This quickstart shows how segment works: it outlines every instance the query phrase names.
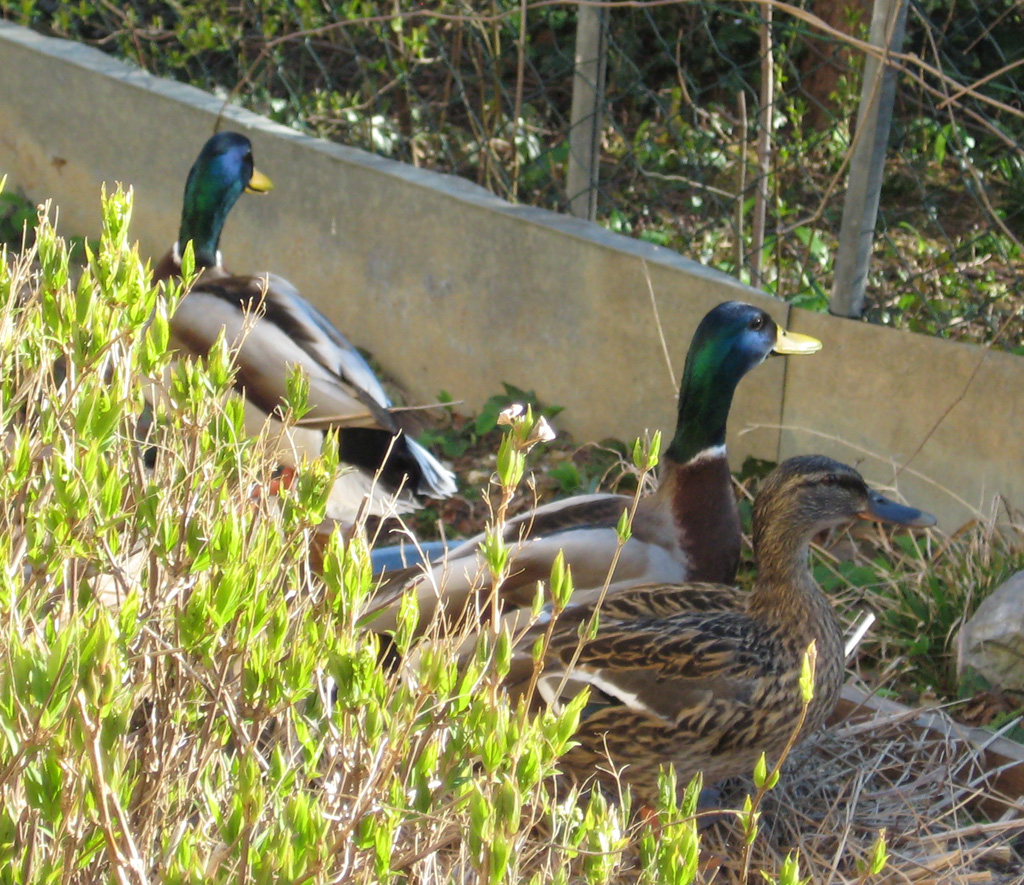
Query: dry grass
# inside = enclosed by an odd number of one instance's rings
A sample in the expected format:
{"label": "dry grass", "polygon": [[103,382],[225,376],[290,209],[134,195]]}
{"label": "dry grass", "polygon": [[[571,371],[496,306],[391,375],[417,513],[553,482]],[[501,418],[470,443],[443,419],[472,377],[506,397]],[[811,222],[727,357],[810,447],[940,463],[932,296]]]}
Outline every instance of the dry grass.
{"label": "dry grass", "polygon": [[[953,730],[922,729],[915,723],[917,712],[908,710],[853,718],[835,724],[799,750],[786,762],[780,783],[763,805],[762,836],[755,844],[756,863],[771,869],[790,850],[800,850],[803,868],[814,883],[848,883],[861,881],[880,830],[885,830],[890,857],[884,881],[915,883],[1020,883],[1022,856],[1012,842],[1024,834],[1024,798],[1004,795],[976,746]],[[704,849],[723,858],[717,882],[740,882],[734,862],[736,829],[723,821],[704,835]],[[982,807],[1003,809],[1000,817],[988,819]],[[742,788],[737,786],[731,796],[741,800]]]}

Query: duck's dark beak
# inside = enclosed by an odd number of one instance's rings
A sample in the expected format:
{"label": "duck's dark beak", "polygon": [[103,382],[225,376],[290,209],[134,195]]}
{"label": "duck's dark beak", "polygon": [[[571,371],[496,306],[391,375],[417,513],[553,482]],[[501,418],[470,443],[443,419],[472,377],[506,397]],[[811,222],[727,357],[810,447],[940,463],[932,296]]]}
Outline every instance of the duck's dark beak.
{"label": "duck's dark beak", "polygon": [[774,353],[783,355],[810,354],[819,351],[822,347],[822,343],[813,337],[793,332],[789,332],[777,326],[776,340],[773,349]]}
{"label": "duck's dark beak", "polygon": [[265,193],[273,189],[273,182],[265,175],[254,168],[250,179],[245,189],[247,193]]}
{"label": "duck's dark beak", "polygon": [[936,524],[936,518],[932,515],[923,511],[893,501],[873,490],[869,490],[869,497],[867,509],[857,515],[863,519],[885,522],[911,527],[928,527]]}

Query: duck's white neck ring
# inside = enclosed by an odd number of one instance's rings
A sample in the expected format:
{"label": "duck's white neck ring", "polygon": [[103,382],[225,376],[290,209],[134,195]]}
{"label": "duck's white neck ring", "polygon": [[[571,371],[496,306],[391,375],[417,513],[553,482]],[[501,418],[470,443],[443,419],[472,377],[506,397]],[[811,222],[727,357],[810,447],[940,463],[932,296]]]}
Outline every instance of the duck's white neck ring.
{"label": "duck's white neck ring", "polygon": [[[179,242],[175,241],[172,247],[172,257],[177,266],[181,267],[181,251]],[[222,252],[218,249],[215,255],[216,266],[219,267],[222,265]]]}
{"label": "duck's white neck ring", "polygon": [[696,464],[708,460],[722,459],[726,457],[726,444],[721,444],[706,448],[698,452],[685,463]]}

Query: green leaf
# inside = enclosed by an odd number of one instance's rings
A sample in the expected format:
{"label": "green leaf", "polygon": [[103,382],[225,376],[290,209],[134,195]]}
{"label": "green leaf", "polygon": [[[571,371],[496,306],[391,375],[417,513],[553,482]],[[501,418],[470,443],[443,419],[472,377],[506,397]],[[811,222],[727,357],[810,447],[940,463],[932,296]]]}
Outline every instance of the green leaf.
{"label": "green leaf", "polygon": [[869,871],[871,875],[877,875],[881,874],[885,867],[888,860],[886,837],[886,831],[884,827],[879,832],[876,840],[872,848],[869,863]]}
{"label": "green leaf", "polygon": [[802,698],[804,705],[810,704],[814,694],[814,686],[815,668],[817,656],[816,642],[812,640],[802,660],[801,673],[799,680],[799,685]]}
{"label": "green leaf", "polygon": [[625,544],[632,536],[630,513],[628,509],[624,509],[619,518],[616,529],[617,537],[620,544]]}
{"label": "green leaf", "polygon": [[549,582],[549,589],[556,613],[562,611],[568,604],[574,591],[570,567],[566,565],[563,552],[559,549],[552,563]]}
{"label": "green leaf", "polygon": [[489,528],[481,545],[481,553],[493,576],[505,575],[510,553],[509,549],[498,530]]}
{"label": "green leaf", "polygon": [[762,752],[755,766],[753,774],[754,783],[759,789],[764,787],[768,774],[765,754]]}

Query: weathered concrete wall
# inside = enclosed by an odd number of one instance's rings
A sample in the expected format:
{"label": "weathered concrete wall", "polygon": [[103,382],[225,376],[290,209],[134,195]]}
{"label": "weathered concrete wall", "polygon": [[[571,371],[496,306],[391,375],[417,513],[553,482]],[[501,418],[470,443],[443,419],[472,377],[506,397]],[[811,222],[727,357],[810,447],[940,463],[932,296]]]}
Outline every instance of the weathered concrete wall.
{"label": "weathered concrete wall", "polygon": [[[269,269],[288,277],[358,345],[367,349],[419,401],[433,401],[442,389],[475,409],[505,381],[536,391],[543,401],[566,407],[558,422],[581,441],[606,437],[633,438],[648,427],[672,431],[677,380],[670,380],[661,350],[644,271],[649,272],[677,378],[696,322],[716,302],[738,298],[761,303],[783,323],[788,306],[666,250],[611,234],[598,226],[537,209],[510,205],[471,183],[305,137],[192,88],[154,78],[87,48],[0,23],[0,169],[34,201],[50,197],[60,206],[62,230],[88,234],[98,231],[100,182],[131,182],[137,194],[133,227],[144,253],[159,257],[176,237],[182,189],[189,166],[223,110],[224,125],[251,136],[258,167],[275,181],[275,191],[264,197],[244,197],[232,212],[221,244],[228,266],[243,273]],[[779,423],[783,361],[774,361],[743,382],[731,428],[737,464],[747,454],[774,458],[778,433],[766,430],[735,438],[743,425]]]}
{"label": "weathered concrete wall", "polygon": [[817,450],[856,465],[876,483],[897,489],[907,500],[941,515],[947,532],[971,518],[1007,517],[1006,505],[1024,507],[1024,360],[1011,354],[797,310],[792,318],[794,330],[817,336],[825,343],[810,369],[794,360],[787,373],[780,457]]}
{"label": "weathered concrete wall", "polygon": [[[678,375],[695,324],[714,303],[737,298],[762,304],[779,319],[822,339],[827,347],[815,357],[770,361],[742,383],[735,403],[729,441],[734,465],[750,454],[771,459],[801,451],[827,451],[854,462],[872,453],[863,466],[875,481],[892,482],[895,465],[911,460],[896,482],[910,501],[935,511],[949,531],[979,510],[987,514],[999,495],[1024,508],[1021,393],[1024,365],[1019,358],[800,311],[664,249],[615,235],[595,225],[530,207],[512,206],[467,182],[301,136],[194,89],[148,76],[90,49],[0,24],[0,171],[34,201],[52,197],[60,208],[63,231],[96,234],[100,183],[131,182],[137,195],[133,229],[145,254],[159,256],[176,236],[182,188],[188,168],[223,110],[223,125],[251,135],[258,165],[277,185],[266,197],[243,197],[231,215],[222,244],[228,266],[239,271],[272,270],[287,277],[420,401],[432,401],[442,389],[476,408],[505,381],[535,390],[544,401],[566,407],[557,422],[581,441],[611,436],[630,439],[649,427],[671,432]],[[677,379],[670,379],[661,350],[648,287],[650,278]]]}

